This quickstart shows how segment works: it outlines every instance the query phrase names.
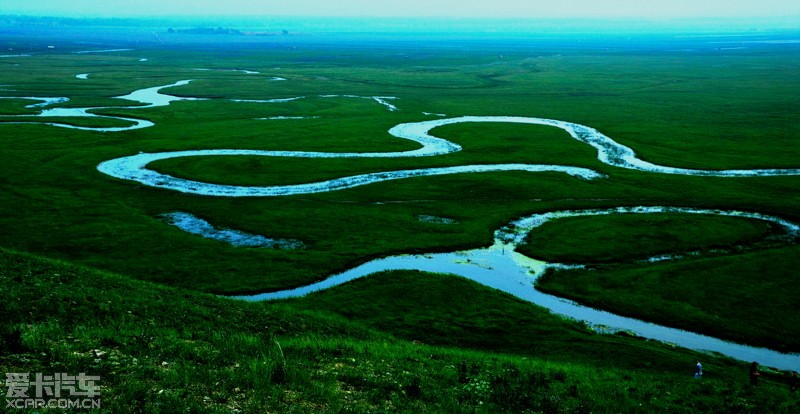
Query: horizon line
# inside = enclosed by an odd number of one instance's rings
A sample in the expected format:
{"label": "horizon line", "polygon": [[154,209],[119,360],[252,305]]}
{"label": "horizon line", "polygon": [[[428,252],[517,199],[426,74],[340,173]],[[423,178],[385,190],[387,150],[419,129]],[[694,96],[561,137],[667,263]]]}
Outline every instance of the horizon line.
{"label": "horizon line", "polygon": [[[565,16],[522,17],[510,16],[491,16],[487,17],[467,16],[435,15],[424,15],[420,16],[408,15],[383,16],[367,15],[310,15],[288,14],[243,14],[239,15],[229,14],[222,15],[208,14],[176,14],[154,15],[74,15],[40,14],[21,12],[0,12],[0,17],[28,17],[74,19],[80,20],[105,19],[138,20],[213,18],[224,20],[239,19],[285,18],[294,19],[328,19],[403,20],[407,19],[420,20],[494,21],[502,20],[511,21],[583,21],[587,22],[602,21],[628,21],[632,22],[673,21],[705,21],[710,20],[721,21],[784,20],[788,21],[800,18],[800,13],[793,15],[728,16],[670,16],[664,17],[642,16],[608,16],[600,17],[578,16],[569,17]],[[796,23],[800,26],[800,22]]]}

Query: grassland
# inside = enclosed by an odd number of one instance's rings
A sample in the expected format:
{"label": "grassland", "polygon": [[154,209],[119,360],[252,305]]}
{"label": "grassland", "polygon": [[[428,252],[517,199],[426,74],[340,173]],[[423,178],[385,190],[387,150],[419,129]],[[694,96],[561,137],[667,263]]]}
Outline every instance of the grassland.
{"label": "grassland", "polygon": [[[776,248],[768,251],[743,253],[734,257],[693,258],[673,263],[660,263],[647,267],[624,265],[601,267],[591,272],[559,272],[548,274],[538,285],[543,290],[622,314],[635,315],[665,324],[703,332],[732,340],[794,352],[800,350],[800,343],[796,340],[798,321],[791,298],[796,292],[791,276],[798,263],[797,248]],[[784,278],[772,277],[776,274],[786,274]],[[731,275],[738,275],[733,281]]]}
{"label": "grassland", "polygon": [[[537,116],[575,122],[596,128],[655,163],[685,168],[730,169],[799,167],[798,48],[766,44],[728,52],[699,40],[686,52],[683,41],[576,46],[572,39],[510,39],[461,43],[462,47],[398,37],[378,43],[358,37],[320,41],[289,38],[244,44],[115,42],[134,51],[100,54],[76,54],[85,38],[2,35],[0,45],[32,56],[0,59],[0,94],[7,96],[65,96],[69,107],[130,105],[112,97],[189,78],[193,82],[164,92],[211,100],[176,102],[167,107],[101,109],[97,113],[149,119],[157,126],[123,133],[81,131],[42,125],[0,124],[0,246],[78,265],[5,253],[5,333],[19,350],[2,356],[5,370],[95,369],[109,379],[111,412],[124,411],[126,401],[143,400],[143,406],[127,410],[156,412],[169,405],[196,411],[268,408],[279,411],[408,411],[553,411],[547,400],[568,411],[627,412],[690,411],[797,411],[779,387],[743,388],[743,367],[718,358],[709,364],[720,380],[684,381],[695,354],[629,338],[597,335],[533,307],[456,280],[402,274],[366,280],[301,300],[278,304],[241,304],[201,294],[259,292],[305,285],[373,258],[399,253],[450,251],[490,244],[494,230],[520,216],[553,210],[643,205],[667,205],[754,211],[800,222],[800,177],[726,178],[673,176],[624,170],[599,163],[593,149],[554,129],[531,125],[465,124],[438,127],[434,133],[465,148],[448,156],[410,159],[320,160],[244,157],[193,157],[155,163],[156,170],[185,178],[244,185],[295,183],[384,170],[492,163],[545,163],[592,168],[609,177],[588,182],[557,173],[490,173],[408,179],[322,194],[276,198],[242,199],[190,196],[108,178],[94,169],[101,161],[142,152],[221,148],[314,151],[401,151],[415,146],[385,132],[396,124],[435,118],[424,114]],[[774,230],[746,219],[667,217],[640,219],[608,217],[556,222],[535,231],[526,252],[597,264],[597,271],[559,272],[544,278],[540,288],[609,310],[758,345],[798,351],[797,244],[773,240]],[[272,237],[302,240],[308,247],[297,251],[239,248],[191,235],[163,223],[158,216],[173,211],[188,211],[216,225]],[[656,264],[634,262],[649,255],[722,247],[729,253]],[[20,120],[9,115],[33,113],[26,100],[0,100],[0,122]],[[396,113],[369,99],[319,97],[332,94],[398,97]],[[121,126],[115,119],[65,119],[78,125]],[[229,100],[301,97],[287,103],[242,103]],[[275,343],[296,360],[278,369]],[[419,221],[420,214],[455,219],[451,226]],[[543,389],[528,402],[510,398],[524,390]],[[273,116],[310,116],[314,119],[256,120]],[[486,380],[498,392],[475,391]],[[448,302],[453,289],[471,293]],[[90,356],[92,349],[102,349],[107,359]],[[519,374],[500,377],[498,366]],[[74,79],[77,73],[92,73],[87,80]],[[393,396],[388,407],[378,392]]]}
{"label": "grassland", "polygon": [[[101,377],[101,413],[210,412],[362,413],[373,412],[559,412],[686,413],[693,412],[792,413],[800,409],[800,401],[788,391],[785,374],[766,370],[758,388],[748,385],[746,364],[623,336],[598,335],[575,322],[567,324],[537,307],[451,277],[408,274],[381,275],[290,303],[245,303],[151,283],[4,250],[0,253],[1,308],[4,316],[0,368],[3,372],[88,372]],[[694,358],[702,359],[706,373],[702,381],[692,379]],[[466,294],[452,296],[454,288]],[[486,314],[487,306],[497,310]],[[56,409],[37,412],[62,412]]]}
{"label": "grassland", "polygon": [[715,250],[721,253],[745,246],[751,248],[764,244],[780,245],[786,235],[783,229],[772,223],[759,220],[719,216],[674,214],[654,214],[647,216],[625,215],[615,215],[599,217],[576,217],[553,221],[542,226],[529,233],[525,242],[518,250],[525,255],[550,262],[576,264],[609,263],[641,261],[664,255],[713,254]]}

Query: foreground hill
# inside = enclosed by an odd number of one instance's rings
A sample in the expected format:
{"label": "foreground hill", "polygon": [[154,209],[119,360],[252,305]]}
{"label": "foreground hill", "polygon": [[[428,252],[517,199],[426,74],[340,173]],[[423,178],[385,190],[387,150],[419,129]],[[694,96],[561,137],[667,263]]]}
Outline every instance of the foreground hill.
{"label": "foreground hill", "polygon": [[[437,303],[428,303],[414,319],[414,309],[404,309],[409,316],[393,321],[378,314],[361,315],[351,307],[349,320],[324,309],[326,303],[348,292],[344,289],[322,296],[316,310],[307,299],[283,303],[248,303],[137,281],[95,270],[0,249],[0,308],[2,312],[0,370],[6,373],[84,373],[100,376],[102,412],[586,412],[776,412],[795,413],[800,411],[800,397],[790,394],[782,373],[767,371],[757,388],[747,384],[746,365],[621,335],[597,335],[568,320],[562,323],[564,333],[557,337],[555,319],[530,306],[493,292],[484,302],[498,312],[531,312],[524,327],[497,324],[491,331],[463,318],[464,305],[455,303],[456,312],[441,312],[441,317],[431,322]],[[703,359],[707,375],[701,380],[692,380],[693,358]],[[386,280],[390,291],[398,292],[397,282],[411,283],[409,275],[400,274]],[[436,346],[399,338],[421,338],[423,342],[448,344]],[[478,288],[459,280],[459,290]],[[378,281],[367,279],[368,284],[355,287],[363,291]],[[505,337],[516,338],[508,346],[499,344]],[[436,284],[427,285],[436,299]],[[440,336],[449,331],[451,340]]]}

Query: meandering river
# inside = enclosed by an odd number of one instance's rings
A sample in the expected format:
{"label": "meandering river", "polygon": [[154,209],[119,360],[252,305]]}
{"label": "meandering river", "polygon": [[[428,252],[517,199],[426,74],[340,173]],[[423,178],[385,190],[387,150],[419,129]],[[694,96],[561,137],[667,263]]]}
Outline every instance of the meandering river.
{"label": "meandering river", "polygon": [[[373,274],[391,270],[412,270],[459,275],[534,303],[562,315],[589,323],[633,331],[638,335],[698,350],[714,351],[745,361],[758,361],[763,364],[783,369],[797,369],[800,365],[800,355],[780,353],[772,350],[736,344],[695,333],[663,326],[594,309],[538,291],[533,285],[546,269],[564,266],[535,260],[514,251],[528,232],[546,222],[566,217],[618,214],[648,214],[671,213],[735,216],[768,221],[781,226],[791,239],[800,236],[800,226],[778,217],[743,211],[698,209],[664,206],[642,206],[594,210],[565,210],[532,215],[518,220],[496,231],[493,245],[485,248],[450,253],[394,256],[373,260],[314,284],[294,289],[249,296],[236,296],[244,300],[269,300],[301,296]],[[389,158],[435,156],[460,151],[460,146],[430,133],[435,127],[459,123],[486,123],[495,122],[545,125],[563,129],[574,139],[596,148],[598,160],[611,166],[654,173],[698,176],[743,177],[800,175],[800,169],[706,170],[662,166],[640,159],[632,149],[619,143],[591,127],[564,121],[531,117],[481,116],[463,116],[399,124],[388,131],[391,136],[416,142],[420,147],[412,151],[348,153],[215,149],[136,154],[102,162],[96,167],[100,172],[119,179],[135,181],[147,186],[206,196],[247,197],[285,196],[341,190],[358,186],[414,177],[499,171],[560,172],[581,179],[601,179],[605,175],[589,169],[570,166],[542,164],[505,164],[416,169],[364,174],[299,185],[265,186],[234,186],[206,183],[169,176],[147,168],[154,161],[181,157],[237,155],[277,157],[326,158]],[[166,106],[178,101],[201,100],[206,98],[177,97],[163,93],[163,89],[187,85],[188,79],[171,84],[143,89],[116,98],[145,104],[135,106],[75,108],[46,108],[68,101],[64,98],[17,97],[39,101],[28,108],[45,108],[36,115],[16,115],[11,123],[43,123],[52,126],[104,132],[120,132],[154,126],[151,121],[136,118],[98,115],[93,112],[105,109],[134,109]],[[76,126],[63,123],[35,121],[35,117],[104,117],[130,122],[130,126],[105,128]],[[227,239],[244,237],[239,232],[214,230],[208,223],[203,223],[203,228],[193,232]],[[347,95],[342,97],[369,98],[393,111],[400,109],[386,101],[395,97],[364,97]],[[229,101],[277,103],[304,97],[260,100],[233,100]]]}
{"label": "meandering river", "polygon": [[656,206],[641,206],[606,209],[568,210],[536,214],[516,220],[495,232],[494,242],[490,247],[459,252],[416,255],[399,255],[373,260],[319,282],[298,288],[255,295],[235,296],[240,299],[252,301],[272,300],[298,297],[329,288],[360,278],[382,272],[396,270],[417,270],[426,272],[457,275],[499,290],[548,309],[552,312],[590,324],[629,330],[639,336],[675,344],[695,350],[717,352],[744,361],[758,361],[762,364],[782,369],[797,369],[800,365],[800,354],[787,354],[768,349],[738,344],[704,335],[623,316],[585,306],[538,290],[534,285],[537,279],[548,269],[566,266],[533,259],[514,251],[529,232],[549,221],[571,217],[617,214],[656,214],[671,213],[717,215],[758,219],[781,225],[788,237],[797,238],[800,234],[800,226],[777,217],[742,211],[698,209]]}

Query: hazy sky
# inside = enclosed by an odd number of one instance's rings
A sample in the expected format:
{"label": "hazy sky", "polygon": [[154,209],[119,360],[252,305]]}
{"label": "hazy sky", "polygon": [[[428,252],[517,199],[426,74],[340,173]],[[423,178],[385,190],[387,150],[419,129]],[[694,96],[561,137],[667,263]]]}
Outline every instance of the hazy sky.
{"label": "hazy sky", "polygon": [[480,1],[458,0],[0,0],[0,14],[18,14],[60,16],[122,17],[195,15],[212,15],[347,16],[422,17],[477,17],[552,18],[680,18],[711,17],[777,17],[800,16],[800,0],[484,0]]}

